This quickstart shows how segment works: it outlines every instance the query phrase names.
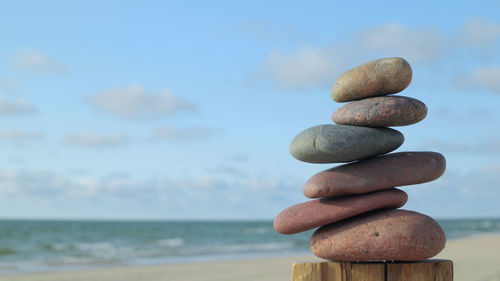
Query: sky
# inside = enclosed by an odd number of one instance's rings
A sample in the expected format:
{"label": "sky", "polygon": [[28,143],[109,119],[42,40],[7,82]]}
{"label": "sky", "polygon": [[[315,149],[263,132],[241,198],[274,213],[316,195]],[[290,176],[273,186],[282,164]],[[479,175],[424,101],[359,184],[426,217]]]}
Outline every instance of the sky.
{"label": "sky", "polygon": [[437,218],[500,217],[500,1],[321,1],[7,1],[0,10],[0,166],[0,218],[115,219],[271,219],[285,207],[308,200],[302,193],[302,187],[309,177],[336,164],[308,164],[294,159],[289,153],[290,142],[302,130],[320,124],[331,124],[330,114],[341,106],[330,98],[330,88],[341,73],[370,60],[397,56],[405,58],[413,68],[412,84],[399,94],[416,98],[428,106],[427,118],[414,125],[395,128],[404,134],[406,142],[396,151],[438,151],[447,158],[447,171],[435,182],[401,188],[410,195],[405,207]]}

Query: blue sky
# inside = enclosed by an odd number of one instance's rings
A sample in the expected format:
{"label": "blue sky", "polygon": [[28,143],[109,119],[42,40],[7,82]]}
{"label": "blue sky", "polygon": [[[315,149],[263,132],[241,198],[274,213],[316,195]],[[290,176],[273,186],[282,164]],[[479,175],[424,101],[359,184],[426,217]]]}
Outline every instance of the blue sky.
{"label": "blue sky", "polygon": [[307,200],[302,194],[302,186],[311,175],[335,165],[301,163],[291,157],[287,149],[294,136],[307,127],[330,123],[330,114],[341,105],[330,100],[330,88],[339,74],[363,62],[382,57],[401,56],[409,61],[413,69],[413,82],[402,94],[422,100],[429,109],[426,119],[416,125],[395,128],[405,134],[405,143],[398,151],[438,151],[447,157],[447,172],[436,182],[402,188],[411,196],[406,207],[438,218],[500,216],[500,131],[500,3],[496,1],[414,1],[409,4],[398,1],[301,1],[210,1],[149,1],[145,4],[137,1],[12,1],[3,4],[0,13],[0,132],[0,218],[103,218],[200,219],[270,219],[287,206]]}

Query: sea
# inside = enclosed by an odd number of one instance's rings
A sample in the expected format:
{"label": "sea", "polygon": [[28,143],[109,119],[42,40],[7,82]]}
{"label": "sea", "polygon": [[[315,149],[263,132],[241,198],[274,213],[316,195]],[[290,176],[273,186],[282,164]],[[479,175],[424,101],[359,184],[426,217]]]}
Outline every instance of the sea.
{"label": "sea", "polygon": [[[204,261],[227,260],[309,254],[309,241],[312,231],[291,235],[282,235],[275,232],[271,221],[93,221],[37,220],[0,220],[0,275],[34,272],[61,271],[101,267],[131,265],[145,265],[171,263],[186,263]],[[494,219],[446,219],[438,220],[444,231],[448,240],[478,236],[500,234],[500,218]]]}

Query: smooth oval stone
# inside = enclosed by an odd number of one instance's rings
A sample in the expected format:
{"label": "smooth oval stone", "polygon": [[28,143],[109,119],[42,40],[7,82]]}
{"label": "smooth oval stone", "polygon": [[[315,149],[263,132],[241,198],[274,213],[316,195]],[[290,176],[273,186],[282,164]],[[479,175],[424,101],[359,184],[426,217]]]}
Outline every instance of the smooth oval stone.
{"label": "smooth oval stone", "polygon": [[446,166],[446,160],[442,154],[435,152],[400,152],[385,155],[339,166],[317,173],[308,180],[303,188],[303,192],[306,197],[312,198],[316,198],[338,196],[352,194],[359,194],[401,186],[418,184],[432,181],[440,177],[444,173]]}
{"label": "smooth oval stone", "polygon": [[427,109],[426,105],[418,100],[412,98],[400,96],[390,96],[386,97],[373,97],[360,100],[349,103],[336,110],[332,115],[332,120],[338,124],[360,126],[378,127],[393,126],[402,126],[414,124],[424,119],[427,113]]}
{"label": "smooth oval stone", "polygon": [[399,92],[406,88],[410,84],[412,76],[412,69],[406,60],[397,57],[393,58],[385,58],[371,61],[348,71],[342,74],[336,81],[331,92],[332,99],[337,102],[344,102],[374,96],[382,96]]}
{"label": "smooth oval stone", "polygon": [[404,205],[408,198],[406,193],[397,189],[391,189],[360,195],[318,199],[298,204],[287,208],[280,213],[274,221],[274,227],[277,232],[284,234],[291,234],[305,231],[345,219],[365,212],[382,208],[398,208]]}
{"label": "smooth oval stone", "polygon": [[311,237],[311,250],[318,257],[331,260],[346,261],[386,260],[407,261],[423,260],[435,256],[444,248],[446,239],[445,235],[437,222],[428,216],[413,211],[401,210],[385,210],[367,213],[319,228]]}
{"label": "smooth oval stone", "polygon": [[348,162],[362,159],[387,153],[396,149],[404,142],[404,136],[398,131],[388,128],[375,128],[341,125],[332,125],[328,124],[312,127],[307,129],[298,134],[293,140],[290,146],[290,151],[293,157],[301,161],[313,163],[331,163]]}

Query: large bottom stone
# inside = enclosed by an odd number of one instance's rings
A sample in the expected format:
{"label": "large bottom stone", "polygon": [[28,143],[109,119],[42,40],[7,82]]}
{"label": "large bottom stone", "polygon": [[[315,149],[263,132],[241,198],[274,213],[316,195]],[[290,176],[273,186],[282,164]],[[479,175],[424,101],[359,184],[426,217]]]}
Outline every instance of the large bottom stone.
{"label": "large bottom stone", "polygon": [[384,210],[364,214],[344,220],[340,222],[319,228],[311,237],[311,250],[318,257],[331,260],[346,261],[389,260],[404,261],[414,261],[428,259],[438,254],[444,247],[446,239],[444,233],[438,223],[428,216],[413,211],[401,210]]}
{"label": "large bottom stone", "polygon": [[302,232],[308,230],[325,225],[360,214],[370,211],[383,208],[398,208],[404,205],[407,201],[407,194],[403,191],[396,189],[390,189],[366,194],[313,200],[288,207],[279,214],[274,221],[274,227],[277,232],[284,234],[290,234]]}

